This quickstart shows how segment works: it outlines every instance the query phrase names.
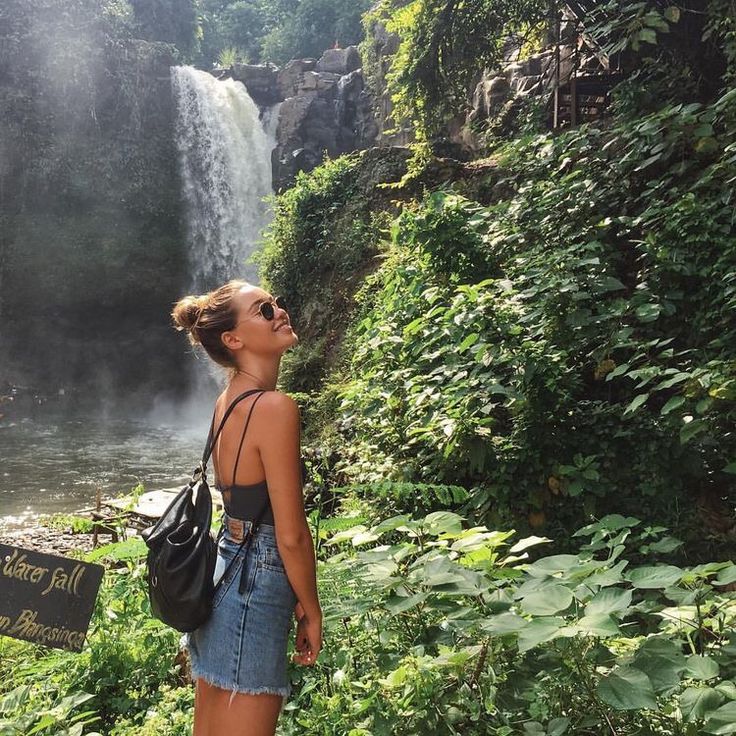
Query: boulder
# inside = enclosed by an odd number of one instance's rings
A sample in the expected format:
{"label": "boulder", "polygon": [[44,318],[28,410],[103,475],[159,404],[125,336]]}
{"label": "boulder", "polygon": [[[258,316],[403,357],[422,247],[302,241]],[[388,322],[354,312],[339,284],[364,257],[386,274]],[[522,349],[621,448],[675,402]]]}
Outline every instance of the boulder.
{"label": "boulder", "polygon": [[273,105],[283,99],[279,88],[277,75],[278,69],[275,65],[270,63],[258,65],[235,63],[226,75],[244,84],[253,100],[261,106]]}
{"label": "boulder", "polygon": [[[310,106],[315,98],[311,96],[298,95],[287,98],[281,105],[279,111],[279,119],[277,129],[277,145],[281,147],[286,147],[291,145],[294,139],[299,137],[298,133],[301,126],[309,111]],[[293,147],[298,148],[298,144]]]}
{"label": "boulder", "polygon": [[468,116],[468,121],[491,119],[500,109],[510,94],[510,85],[508,79],[501,74],[490,78],[483,78],[477,85],[474,91],[471,110]]}
{"label": "boulder", "polygon": [[316,63],[316,59],[307,58],[303,59],[293,59],[286,63],[284,67],[277,72],[277,86],[282,100],[294,96],[302,85],[302,79],[304,74],[313,70]]}
{"label": "boulder", "polygon": [[300,83],[297,88],[296,93],[298,93],[307,90],[316,90],[319,85],[319,73],[312,71],[308,71],[303,74]]}
{"label": "boulder", "polygon": [[212,70],[218,78],[231,77],[243,83],[253,99],[260,107],[265,121],[267,113],[277,115],[276,144],[272,154],[274,188],[278,191],[290,185],[299,170],[309,171],[324,160],[325,153],[332,157],[374,145],[379,134],[380,127],[375,116],[375,102],[363,79],[360,56],[355,46],[342,49],[330,49],[318,60],[308,58],[290,60],[281,70],[271,64],[236,64],[232,68]]}
{"label": "boulder", "polygon": [[325,51],[315,66],[315,70],[321,72],[329,72],[343,75],[361,67],[361,59],[358,51],[355,46],[348,46],[347,48],[341,49],[329,49]]}
{"label": "boulder", "polygon": [[320,90],[331,90],[337,83],[341,76],[339,74],[331,72],[317,72],[317,88]]}

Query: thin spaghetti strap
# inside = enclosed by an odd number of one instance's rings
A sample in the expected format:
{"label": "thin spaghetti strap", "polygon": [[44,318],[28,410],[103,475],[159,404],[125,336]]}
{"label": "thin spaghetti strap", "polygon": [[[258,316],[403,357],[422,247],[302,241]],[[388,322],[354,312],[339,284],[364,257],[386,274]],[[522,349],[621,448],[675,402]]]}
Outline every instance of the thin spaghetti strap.
{"label": "thin spaghetti strap", "polygon": [[235,461],[235,463],[232,475],[232,484],[236,485],[236,473],[240,455],[242,448],[245,436],[255,405],[265,392],[262,392],[254,399],[251,405],[243,431]]}
{"label": "thin spaghetti strap", "polygon": [[206,474],[206,469],[207,463],[228,417],[235,407],[238,402],[255,393],[264,390],[260,389],[252,389],[241,394],[232,401],[220,423],[218,430],[213,436],[214,425],[217,409],[215,408],[207,440],[200,465],[203,474]]}

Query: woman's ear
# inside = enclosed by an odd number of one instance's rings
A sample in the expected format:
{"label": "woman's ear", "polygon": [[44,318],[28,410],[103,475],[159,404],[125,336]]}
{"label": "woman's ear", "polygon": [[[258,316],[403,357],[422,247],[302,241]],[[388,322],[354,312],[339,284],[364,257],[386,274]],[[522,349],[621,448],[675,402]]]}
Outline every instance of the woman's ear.
{"label": "woman's ear", "polygon": [[221,335],[221,340],[227,349],[236,350],[243,346],[243,342],[241,338],[232,331],[224,331]]}

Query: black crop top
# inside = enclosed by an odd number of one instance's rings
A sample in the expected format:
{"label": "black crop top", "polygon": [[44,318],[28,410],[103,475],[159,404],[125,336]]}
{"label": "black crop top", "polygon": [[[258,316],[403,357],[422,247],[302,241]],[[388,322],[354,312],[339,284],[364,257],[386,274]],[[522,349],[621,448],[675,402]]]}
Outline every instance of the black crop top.
{"label": "black crop top", "polygon": [[[266,479],[254,484],[234,484],[227,486],[220,486],[219,481],[214,485],[221,493],[226,514],[232,518],[247,520],[252,520],[258,517],[263,509],[260,523],[274,525],[274,519]],[[259,394],[253,402],[245,424],[231,477],[235,478],[240,455],[253,408],[262,394]],[[300,458],[302,479],[305,483],[307,476],[306,465],[303,458]]]}
{"label": "black crop top", "polygon": [[225,511],[229,517],[248,520],[252,520],[259,516],[261,509],[266,508],[261,518],[261,523],[274,525],[273,513],[268,492],[267,484],[265,479],[258,483],[249,485],[235,484],[223,487],[216,483],[216,488],[221,492]]}

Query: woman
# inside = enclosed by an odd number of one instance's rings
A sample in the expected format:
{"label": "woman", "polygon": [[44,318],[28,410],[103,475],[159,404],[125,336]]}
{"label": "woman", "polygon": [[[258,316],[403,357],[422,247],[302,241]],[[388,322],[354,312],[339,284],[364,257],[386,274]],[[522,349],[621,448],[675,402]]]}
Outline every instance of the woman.
{"label": "woman", "polygon": [[[253,392],[234,406],[213,448],[211,462],[225,506],[222,535],[219,542],[215,581],[228,572],[216,594],[212,616],[196,631],[183,635],[182,644],[189,649],[193,676],[196,680],[194,736],[236,735],[273,736],[281,710],[290,693],[286,653],[293,612],[297,619],[295,663],[313,666],[322,644],[322,615],[317,591],[313,540],[305,515],[302,493],[299,409],[292,398],[275,390],[281,357],[298,340],[282,300],[243,280],[232,280],[204,296],[187,296],[176,303],[171,315],[178,330],[187,330],[192,344],[201,344],[211,359],[229,370],[228,383],[215,404],[215,431],[233,400],[248,390]],[[238,551],[244,536],[263,513],[249,545]]]}

